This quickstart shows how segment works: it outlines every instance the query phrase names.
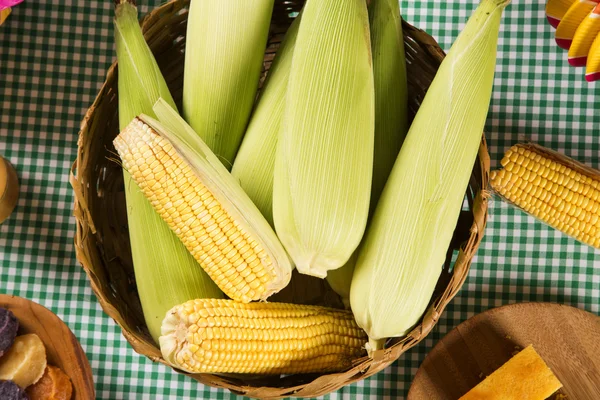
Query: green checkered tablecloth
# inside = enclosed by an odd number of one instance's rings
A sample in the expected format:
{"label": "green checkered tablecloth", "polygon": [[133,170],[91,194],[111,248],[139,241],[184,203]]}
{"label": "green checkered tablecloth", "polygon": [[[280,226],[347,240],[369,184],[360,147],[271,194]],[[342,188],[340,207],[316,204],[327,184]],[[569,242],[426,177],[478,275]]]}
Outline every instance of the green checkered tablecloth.
{"label": "green checkered tablecloth", "polygon": [[[18,295],[43,304],[59,315],[78,337],[91,363],[98,399],[235,398],[230,393],[205,387],[135,353],[124,339],[115,323],[103,313],[75,257],[73,242],[75,224],[72,215],[73,194],[68,182],[68,173],[75,156],[79,123],[103,82],[107,69],[114,58],[112,18],[112,1],[24,0],[0,29],[0,152],[16,166],[21,183],[21,197],[13,216],[0,226],[0,292]],[[345,388],[324,398],[400,398],[405,396],[420,362],[436,342],[452,328],[472,315],[502,304],[525,301],[549,301],[573,305],[598,314],[600,310],[600,254],[549,228],[495,198],[490,201],[490,216],[487,232],[464,287],[449,307],[430,336],[392,366],[372,378]],[[565,153],[596,168],[600,167],[600,105],[599,84],[585,84],[582,70],[567,66],[566,53],[555,46],[552,28],[545,22],[544,1],[515,1],[505,12],[499,45],[497,73],[487,129],[493,167],[509,146],[520,140],[531,140]],[[476,5],[477,0],[419,1],[401,0],[403,12],[408,21],[432,34],[446,51]],[[139,0],[142,13],[159,4],[159,0]]]}

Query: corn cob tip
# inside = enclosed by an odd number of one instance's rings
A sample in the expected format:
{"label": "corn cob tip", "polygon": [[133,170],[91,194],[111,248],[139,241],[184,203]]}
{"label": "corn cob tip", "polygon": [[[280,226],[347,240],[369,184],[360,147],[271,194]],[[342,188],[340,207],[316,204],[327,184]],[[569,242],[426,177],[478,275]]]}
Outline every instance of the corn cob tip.
{"label": "corn cob tip", "polygon": [[[176,307],[175,307],[168,311],[161,327],[161,335],[159,338],[160,349],[164,359],[169,363],[173,365],[177,365],[176,355],[183,351],[183,343],[185,343],[185,325],[176,317],[175,313]],[[193,371],[185,371],[189,373]]]}

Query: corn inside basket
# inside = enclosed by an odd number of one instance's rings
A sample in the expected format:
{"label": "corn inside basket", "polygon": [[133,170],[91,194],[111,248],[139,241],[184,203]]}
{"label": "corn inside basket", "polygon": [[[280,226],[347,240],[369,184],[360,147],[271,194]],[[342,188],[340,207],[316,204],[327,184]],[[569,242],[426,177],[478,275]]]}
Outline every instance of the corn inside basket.
{"label": "corn inside basket", "polygon": [[[117,82],[118,68],[116,62],[109,70],[103,87],[84,118],[79,135],[77,159],[73,166],[71,182],[75,192],[75,216],[78,224],[75,242],[77,255],[104,310],[121,327],[123,334],[135,351],[157,362],[163,362],[159,348],[154,344],[144,321],[133,270],[128,231],[122,169],[114,160],[115,151],[112,142],[119,132]],[[471,261],[483,237],[487,214],[487,202],[484,195],[488,182],[489,160],[485,140],[482,139],[478,157],[474,166],[466,196],[468,207],[461,213],[436,291],[422,320],[406,337],[389,339],[385,350],[377,351],[372,358],[365,357],[355,360],[351,369],[339,373],[260,377],[199,374],[190,376],[201,383],[251,397],[276,398],[288,396],[311,397],[326,394],[348,384],[359,381],[376,373],[392,363],[403,353],[418,343],[430,332],[446,306],[459,290],[467,275]],[[153,10],[143,21],[143,31],[179,107],[182,95],[184,58],[188,0],[175,0]],[[407,66],[410,116],[412,120],[445,54],[429,35],[403,22]],[[342,307],[341,302],[324,280],[315,281],[294,273],[290,287],[269,300]],[[303,1],[275,1],[268,47],[265,55],[263,80],[281,40],[297,11],[301,9]]]}

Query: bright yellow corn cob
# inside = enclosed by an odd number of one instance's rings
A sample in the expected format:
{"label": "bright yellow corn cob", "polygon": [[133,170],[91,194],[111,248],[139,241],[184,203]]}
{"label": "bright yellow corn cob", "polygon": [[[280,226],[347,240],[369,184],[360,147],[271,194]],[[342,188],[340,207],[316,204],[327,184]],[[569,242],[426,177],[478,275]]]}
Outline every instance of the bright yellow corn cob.
{"label": "bright yellow corn cob", "polygon": [[501,163],[504,168],[491,174],[491,184],[495,191],[525,211],[555,228],[593,247],[600,248],[600,172],[595,177],[574,166],[579,164],[572,160],[563,161],[551,152],[539,146],[518,144],[512,147],[505,155]]}
{"label": "bright yellow corn cob", "polygon": [[280,303],[255,303],[243,304],[228,300],[201,299],[189,301],[172,309],[164,319],[160,344],[163,357],[174,366],[191,373],[229,373],[284,374],[339,371],[352,367],[352,361],[361,355],[366,335],[356,324],[351,312],[322,307]]}
{"label": "bright yellow corn cob", "polygon": [[[123,163],[150,202],[212,279],[229,297],[242,302],[263,299],[285,287],[290,279],[291,267],[288,257],[265,219],[239,187],[232,189],[235,181],[218,160],[193,132],[188,138],[200,141],[204,147],[198,154],[187,148],[189,144],[175,136],[165,138],[170,134],[164,126],[148,117],[142,116],[128,125],[114,141]],[[166,103],[163,110],[172,112],[178,117]],[[214,166],[223,170],[212,170]],[[210,158],[206,163],[203,157]]]}
{"label": "bright yellow corn cob", "polygon": [[[155,211],[126,170],[123,170],[128,224],[133,264],[137,288],[147,327],[154,340],[158,341],[162,321],[166,312],[174,306],[190,299],[203,297],[222,298],[223,294],[197,263],[177,237]],[[131,0],[121,0],[115,7],[115,37],[118,66],[119,125],[122,130],[138,115],[142,113],[153,115],[152,105],[161,97],[175,110],[175,103],[153,55],[144,38],[138,19],[137,9]]]}

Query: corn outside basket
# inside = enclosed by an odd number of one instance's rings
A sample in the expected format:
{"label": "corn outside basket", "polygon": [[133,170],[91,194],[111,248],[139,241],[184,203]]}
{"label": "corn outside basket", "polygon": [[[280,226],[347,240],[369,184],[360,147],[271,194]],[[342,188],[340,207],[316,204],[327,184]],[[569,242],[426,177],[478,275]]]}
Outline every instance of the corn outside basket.
{"label": "corn outside basket", "polygon": [[[115,62],[108,71],[106,81],[82,122],[78,143],[78,154],[72,170],[71,181],[75,194],[74,212],[77,223],[75,242],[76,253],[105,312],[117,322],[126,338],[135,351],[155,361],[164,363],[159,350],[151,338],[145,324],[137,292],[129,242],[122,171],[120,165],[114,161],[116,155],[112,141],[118,133],[118,106],[117,81],[118,69]],[[352,369],[339,373],[260,377],[253,376],[198,374],[189,376],[204,384],[226,389],[239,394],[260,398],[278,398],[287,396],[310,397],[326,394],[348,384],[359,381],[376,373],[392,363],[403,353],[421,341],[432,329],[446,306],[456,294],[465,280],[473,257],[483,236],[487,214],[486,188],[488,184],[489,160],[486,144],[483,137],[466,196],[468,205],[461,214],[447,256],[443,271],[430,304],[420,323],[406,337],[389,339],[385,350],[378,351],[373,358],[363,357],[354,361]],[[152,11],[143,21],[143,30],[176,101],[181,102],[188,0],[174,0]],[[445,54],[429,35],[403,22],[407,63],[410,113],[413,117]],[[275,301],[286,301],[325,305],[341,305],[339,299],[323,280],[317,280],[294,273],[290,287],[269,299]],[[269,42],[264,61],[264,78],[280,42],[296,11],[300,11],[303,1],[276,0],[274,9]]]}

